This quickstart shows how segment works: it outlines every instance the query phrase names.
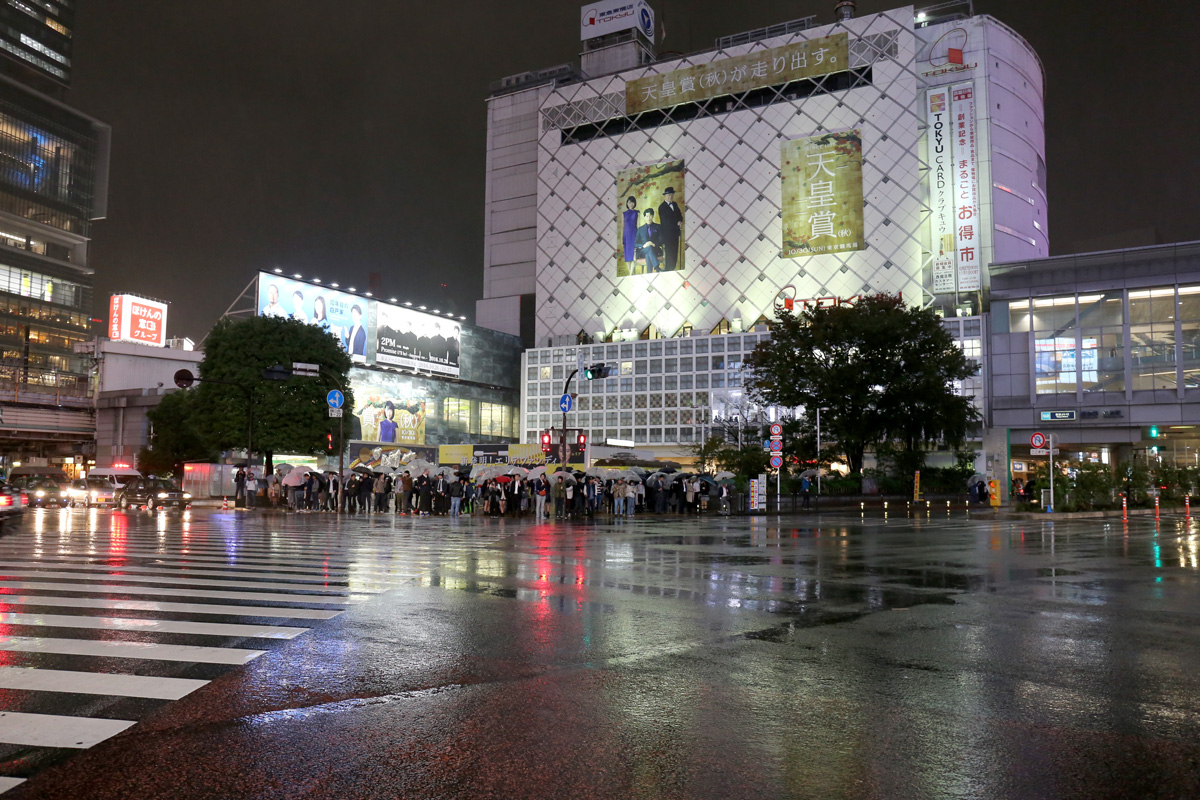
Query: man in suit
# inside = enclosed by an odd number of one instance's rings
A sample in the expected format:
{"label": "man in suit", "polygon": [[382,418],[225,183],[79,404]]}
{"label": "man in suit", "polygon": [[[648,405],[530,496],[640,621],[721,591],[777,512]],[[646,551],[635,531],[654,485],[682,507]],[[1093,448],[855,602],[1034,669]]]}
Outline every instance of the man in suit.
{"label": "man in suit", "polygon": [[366,339],[366,333],[362,321],[362,309],[356,303],[351,309],[352,325],[347,334],[346,349],[353,361],[361,362],[365,361]]}
{"label": "man in suit", "polygon": [[660,250],[662,243],[660,225],[654,222],[654,210],[649,208],[644,211],[643,218],[643,223],[637,230],[635,242],[635,249],[645,260],[647,273],[660,271],[659,264]]}
{"label": "man in suit", "polygon": [[674,199],[674,187],[667,187],[664,191],[664,200],[658,208],[658,214],[661,231],[661,239],[665,253],[661,269],[663,271],[673,271],[679,269],[679,245],[683,232],[683,215],[682,210]]}

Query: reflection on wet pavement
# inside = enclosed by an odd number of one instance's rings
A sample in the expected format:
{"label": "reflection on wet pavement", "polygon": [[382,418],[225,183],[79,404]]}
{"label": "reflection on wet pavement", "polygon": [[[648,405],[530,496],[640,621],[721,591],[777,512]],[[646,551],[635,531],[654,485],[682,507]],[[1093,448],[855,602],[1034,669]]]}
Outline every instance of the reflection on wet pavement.
{"label": "reflection on wet pavement", "polygon": [[[1200,526],[1192,519],[1005,521],[954,514],[634,520],[556,525],[517,520],[310,516],[42,511],[0,542],[0,712],[138,722],[70,758],[62,745],[9,744],[2,774],[29,779],[10,796],[165,797],[1063,797],[1200,796],[1197,680]],[[54,672],[127,675],[166,683],[105,682],[125,689],[110,695],[50,688]]]}

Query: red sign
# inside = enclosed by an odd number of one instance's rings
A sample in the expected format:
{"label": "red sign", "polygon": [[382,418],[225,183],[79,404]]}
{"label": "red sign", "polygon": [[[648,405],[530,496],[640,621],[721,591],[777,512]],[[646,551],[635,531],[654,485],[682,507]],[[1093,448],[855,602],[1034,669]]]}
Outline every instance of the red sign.
{"label": "red sign", "polygon": [[1046,436],[1040,432],[1036,432],[1032,434],[1030,441],[1031,447],[1036,448],[1043,448],[1046,444]]}
{"label": "red sign", "polygon": [[167,308],[166,304],[131,295],[113,295],[110,300],[109,329],[109,338],[115,341],[131,342],[161,347],[166,345],[166,330]]}

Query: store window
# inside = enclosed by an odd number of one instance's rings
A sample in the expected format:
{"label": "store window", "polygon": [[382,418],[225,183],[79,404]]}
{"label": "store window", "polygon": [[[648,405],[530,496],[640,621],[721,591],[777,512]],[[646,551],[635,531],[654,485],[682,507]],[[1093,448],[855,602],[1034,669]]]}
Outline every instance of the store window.
{"label": "store window", "polygon": [[1177,375],[1175,317],[1176,307],[1174,287],[1129,291],[1130,352],[1132,367],[1132,386],[1133,390],[1174,389],[1177,384]]}
{"label": "store window", "polygon": [[472,401],[465,399],[448,397],[443,400],[443,419],[451,431],[466,433],[470,431],[471,407]]}
{"label": "store window", "polygon": [[479,434],[488,436],[516,437],[516,428],[515,409],[506,405],[482,402],[479,404],[480,410],[480,421]]}
{"label": "store window", "polygon": [[1189,389],[1200,388],[1200,286],[1179,287],[1177,304],[1178,310],[1176,317],[1181,321],[1181,335],[1180,344],[1184,386]]}
{"label": "store window", "polygon": [[1077,363],[1075,301],[1074,296],[1058,298],[1041,298],[1033,301],[1030,319],[1034,332],[1036,390],[1038,394],[1049,394],[1074,392],[1077,384]]}
{"label": "store window", "polygon": [[1104,294],[1088,295],[1078,297],[1078,315],[1081,339],[1080,356],[1080,380],[1082,389],[1086,392],[1123,392],[1126,384],[1124,362],[1124,314],[1122,291],[1116,290]]}

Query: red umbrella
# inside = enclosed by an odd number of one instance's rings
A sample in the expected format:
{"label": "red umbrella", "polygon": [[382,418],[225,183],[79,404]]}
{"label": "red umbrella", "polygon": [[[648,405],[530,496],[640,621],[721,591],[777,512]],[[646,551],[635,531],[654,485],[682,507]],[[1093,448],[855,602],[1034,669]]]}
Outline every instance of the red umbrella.
{"label": "red umbrella", "polygon": [[496,477],[495,480],[501,483],[507,483],[513,480],[512,476],[504,475]]}

